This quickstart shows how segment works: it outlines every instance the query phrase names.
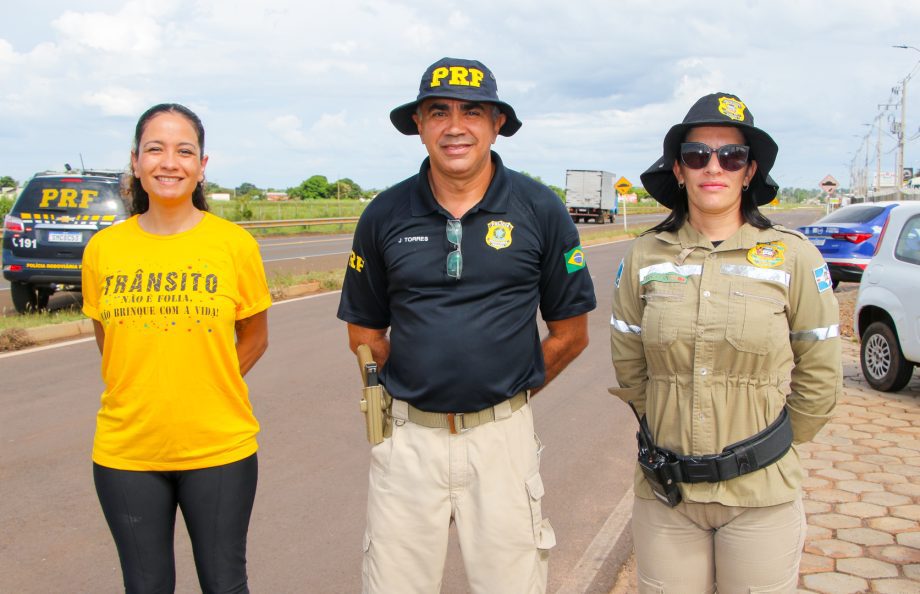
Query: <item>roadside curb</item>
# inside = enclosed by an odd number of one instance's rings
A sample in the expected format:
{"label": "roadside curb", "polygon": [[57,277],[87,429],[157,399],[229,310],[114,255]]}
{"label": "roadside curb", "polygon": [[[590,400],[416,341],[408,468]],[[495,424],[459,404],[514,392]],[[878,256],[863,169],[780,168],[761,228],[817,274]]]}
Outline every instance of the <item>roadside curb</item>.
{"label": "roadside curb", "polygon": [[74,321],[58,324],[53,324],[23,329],[29,340],[34,344],[38,344],[70,338],[74,338],[94,334],[92,320],[88,319]]}

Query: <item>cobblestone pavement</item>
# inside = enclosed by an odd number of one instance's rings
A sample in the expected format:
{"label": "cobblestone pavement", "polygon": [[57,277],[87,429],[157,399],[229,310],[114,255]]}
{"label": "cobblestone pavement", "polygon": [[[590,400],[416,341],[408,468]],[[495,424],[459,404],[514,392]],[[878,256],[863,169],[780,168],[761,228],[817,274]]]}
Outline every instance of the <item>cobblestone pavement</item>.
{"label": "cobblestone pavement", "polygon": [[[809,528],[800,569],[799,594],[838,594],[861,593],[920,594],[920,373],[916,372],[909,386],[898,393],[881,393],[868,386],[859,369],[859,344],[843,339],[844,393],[833,418],[814,441],[799,447],[799,452],[808,475],[804,484],[804,498]],[[611,594],[623,594],[637,591],[634,560],[630,558]]]}
{"label": "cobblestone pavement", "polygon": [[859,348],[856,342],[843,341],[844,393],[833,418],[814,441],[798,448],[808,474],[803,487],[809,528],[800,571],[799,593],[836,594],[870,592],[907,594],[920,592],[920,374],[915,373],[910,385],[899,393],[881,393],[868,386],[859,369]]}

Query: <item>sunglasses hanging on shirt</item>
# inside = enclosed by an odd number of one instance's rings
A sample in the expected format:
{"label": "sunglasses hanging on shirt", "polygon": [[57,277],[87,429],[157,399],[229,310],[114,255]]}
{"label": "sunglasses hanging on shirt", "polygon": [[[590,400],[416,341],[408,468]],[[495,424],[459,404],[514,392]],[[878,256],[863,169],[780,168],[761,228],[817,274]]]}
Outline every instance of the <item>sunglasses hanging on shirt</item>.
{"label": "sunglasses hanging on shirt", "polygon": [[447,220],[446,233],[448,241],[454,249],[448,253],[446,261],[447,275],[457,280],[461,279],[463,263],[461,247],[462,233],[462,225],[460,220],[454,219]]}

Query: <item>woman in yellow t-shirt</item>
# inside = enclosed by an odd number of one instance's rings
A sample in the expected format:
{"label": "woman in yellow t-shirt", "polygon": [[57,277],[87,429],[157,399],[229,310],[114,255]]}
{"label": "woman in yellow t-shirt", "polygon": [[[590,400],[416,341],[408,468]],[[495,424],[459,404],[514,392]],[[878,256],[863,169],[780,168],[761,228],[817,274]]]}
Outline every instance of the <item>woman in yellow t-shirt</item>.
{"label": "woman in yellow t-shirt", "polygon": [[246,536],[257,484],[256,435],[259,429],[243,378],[268,348],[267,311],[271,301],[257,244],[248,232],[207,212],[203,189],[205,168],[204,131],[200,118],[181,104],[161,104],[148,109],[137,123],[131,156],[130,190],[132,218],[97,233],[85,248],[82,273],[83,311],[93,319],[105,383],[93,447],[94,477],[98,497],[118,550],[127,592],[173,592],[175,583],[173,540],[177,507],[181,509],[190,535],[201,587],[204,592],[248,592],[246,568]]}

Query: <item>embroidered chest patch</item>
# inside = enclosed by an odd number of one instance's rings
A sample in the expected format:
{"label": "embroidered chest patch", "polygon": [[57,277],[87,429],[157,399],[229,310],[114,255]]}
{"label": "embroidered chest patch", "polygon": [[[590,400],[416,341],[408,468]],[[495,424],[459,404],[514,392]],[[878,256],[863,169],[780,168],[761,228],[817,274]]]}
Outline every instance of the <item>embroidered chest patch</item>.
{"label": "embroidered chest patch", "polygon": [[785,260],[784,253],[786,249],[784,242],[780,241],[766,243],[759,243],[748,251],[747,256],[747,260],[755,266],[763,268],[774,268],[783,264]]}

